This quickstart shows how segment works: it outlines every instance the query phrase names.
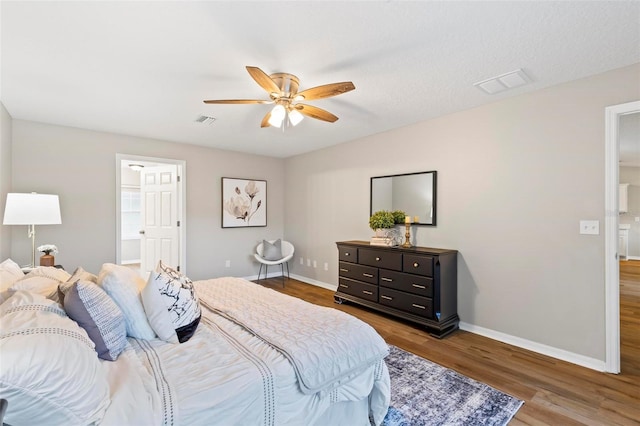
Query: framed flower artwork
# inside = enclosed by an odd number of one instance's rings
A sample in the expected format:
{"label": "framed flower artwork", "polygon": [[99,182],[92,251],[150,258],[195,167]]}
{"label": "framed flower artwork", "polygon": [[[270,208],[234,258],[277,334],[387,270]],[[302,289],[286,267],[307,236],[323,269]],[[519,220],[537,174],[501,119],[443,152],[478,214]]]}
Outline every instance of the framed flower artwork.
{"label": "framed flower artwork", "polygon": [[267,182],[263,180],[232,178],[222,177],[222,228],[247,227],[262,227],[267,225]]}

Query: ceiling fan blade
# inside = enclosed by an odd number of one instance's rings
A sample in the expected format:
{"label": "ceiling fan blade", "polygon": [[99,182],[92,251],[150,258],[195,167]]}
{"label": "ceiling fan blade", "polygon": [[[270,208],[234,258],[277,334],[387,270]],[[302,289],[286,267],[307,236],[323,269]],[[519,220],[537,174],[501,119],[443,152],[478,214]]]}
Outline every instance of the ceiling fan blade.
{"label": "ceiling fan blade", "polygon": [[270,126],[269,121],[269,120],[271,116],[271,111],[269,111],[264,117],[262,120],[261,124],[261,128],[268,127]]}
{"label": "ceiling fan blade", "polygon": [[293,106],[297,110],[302,114],[320,120],[330,122],[334,122],[338,120],[338,117],[331,113],[327,111],[317,107],[309,105],[301,104],[297,104]]}
{"label": "ceiling fan blade", "polygon": [[274,102],[271,100],[254,100],[234,99],[232,100],[204,100],[203,102],[207,104],[270,104]]}
{"label": "ceiling fan blade", "polygon": [[281,90],[277,84],[263,71],[260,68],[251,66],[246,66],[247,70],[253,79],[265,90],[270,94],[275,93],[280,94]]}
{"label": "ceiling fan blade", "polygon": [[325,98],[334,96],[342,94],[355,89],[354,83],[350,82],[341,82],[339,83],[335,83],[323,85],[308,89],[298,93],[296,96],[303,96],[305,100],[311,100]]}

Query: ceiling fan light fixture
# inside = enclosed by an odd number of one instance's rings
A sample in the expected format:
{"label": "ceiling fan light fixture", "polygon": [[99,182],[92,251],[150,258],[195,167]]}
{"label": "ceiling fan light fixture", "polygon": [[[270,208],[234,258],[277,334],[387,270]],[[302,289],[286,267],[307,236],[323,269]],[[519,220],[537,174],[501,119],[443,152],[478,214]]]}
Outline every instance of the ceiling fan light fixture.
{"label": "ceiling fan light fixture", "polygon": [[286,111],[283,105],[279,104],[272,109],[270,117],[268,121],[271,126],[276,127],[280,127],[285,117]]}
{"label": "ceiling fan light fixture", "polygon": [[295,126],[300,123],[303,119],[304,117],[300,112],[295,109],[291,109],[288,114],[288,117],[292,125]]}

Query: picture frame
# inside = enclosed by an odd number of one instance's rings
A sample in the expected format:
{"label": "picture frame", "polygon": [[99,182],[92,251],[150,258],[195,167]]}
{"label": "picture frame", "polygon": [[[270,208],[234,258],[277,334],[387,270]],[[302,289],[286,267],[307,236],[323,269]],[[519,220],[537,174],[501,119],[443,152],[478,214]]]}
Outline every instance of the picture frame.
{"label": "picture frame", "polygon": [[222,228],[257,227],[263,227],[267,226],[267,180],[222,177]]}

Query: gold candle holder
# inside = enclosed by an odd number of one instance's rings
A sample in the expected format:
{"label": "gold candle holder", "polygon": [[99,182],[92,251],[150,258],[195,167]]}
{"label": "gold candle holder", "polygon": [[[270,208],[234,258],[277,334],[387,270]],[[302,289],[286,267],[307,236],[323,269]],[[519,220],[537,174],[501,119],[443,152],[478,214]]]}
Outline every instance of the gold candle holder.
{"label": "gold candle holder", "polygon": [[405,234],[405,241],[402,246],[402,247],[407,248],[413,247],[412,246],[410,242],[410,229],[411,223],[407,222],[405,222],[406,231]]}

